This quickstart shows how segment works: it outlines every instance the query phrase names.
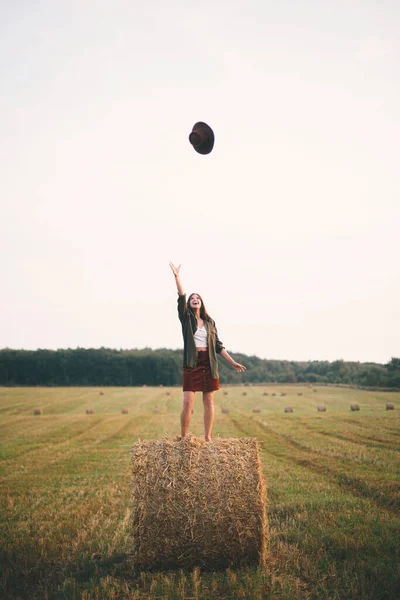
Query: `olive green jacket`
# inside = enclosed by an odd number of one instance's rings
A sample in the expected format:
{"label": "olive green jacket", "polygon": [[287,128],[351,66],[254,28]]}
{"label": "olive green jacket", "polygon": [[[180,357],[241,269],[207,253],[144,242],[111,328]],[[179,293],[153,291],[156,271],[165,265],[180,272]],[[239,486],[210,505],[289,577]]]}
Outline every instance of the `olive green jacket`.
{"label": "olive green jacket", "polygon": [[[182,325],[182,329],[184,345],[183,367],[193,368],[197,367],[197,351],[194,339],[194,334],[197,329],[197,320],[193,312],[187,308],[186,295],[178,295],[178,313],[180,321]],[[207,339],[211,373],[211,377],[214,379],[219,377],[218,370],[217,352],[219,355],[224,347],[222,343],[219,339],[215,323],[210,317],[209,319],[204,321],[207,332]]]}

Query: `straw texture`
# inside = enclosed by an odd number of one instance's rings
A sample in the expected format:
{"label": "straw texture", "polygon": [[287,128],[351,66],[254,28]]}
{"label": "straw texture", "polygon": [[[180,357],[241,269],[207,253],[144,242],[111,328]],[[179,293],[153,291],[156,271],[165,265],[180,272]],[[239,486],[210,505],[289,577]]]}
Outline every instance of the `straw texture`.
{"label": "straw texture", "polygon": [[213,569],[252,564],[264,565],[266,560],[267,521],[266,516],[266,489],[258,448],[258,441],[254,438],[232,439],[217,439],[210,444],[192,435],[182,439],[178,438],[168,438],[156,441],[138,441],[131,450],[133,477],[133,549],[132,558],[135,569],[162,568],[189,568],[200,566]]}

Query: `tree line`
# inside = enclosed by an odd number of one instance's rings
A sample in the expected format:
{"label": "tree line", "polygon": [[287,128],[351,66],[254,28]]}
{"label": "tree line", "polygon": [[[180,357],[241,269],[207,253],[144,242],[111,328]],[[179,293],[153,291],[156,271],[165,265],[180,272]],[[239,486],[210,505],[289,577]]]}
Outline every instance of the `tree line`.
{"label": "tree line", "polygon": [[[154,386],[163,385],[168,386],[181,385],[183,354],[182,350],[161,349],[144,349],[122,350],[104,348],[94,349],[22,350],[6,349],[0,349],[0,385],[7,386],[139,386],[143,385]],[[221,384],[284,383],[311,383],[342,384],[366,387],[400,388],[400,358],[392,358],[388,364],[351,362],[342,360],[328,361],[307,361],[269,360],[234,352],[235,359],[247,367],[246,373],[236,373],[224,360],[219,360]]]}

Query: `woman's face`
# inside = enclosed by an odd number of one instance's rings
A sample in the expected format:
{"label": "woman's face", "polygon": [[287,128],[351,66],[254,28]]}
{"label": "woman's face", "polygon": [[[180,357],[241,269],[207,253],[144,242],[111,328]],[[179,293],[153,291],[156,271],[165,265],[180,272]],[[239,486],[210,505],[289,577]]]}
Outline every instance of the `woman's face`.
{"label": "woman's face", "polygon": [[192,310],[196,310],[201,308],[202,304],[200,296],[197,294],[192,294],[190,298],[189,305]]}

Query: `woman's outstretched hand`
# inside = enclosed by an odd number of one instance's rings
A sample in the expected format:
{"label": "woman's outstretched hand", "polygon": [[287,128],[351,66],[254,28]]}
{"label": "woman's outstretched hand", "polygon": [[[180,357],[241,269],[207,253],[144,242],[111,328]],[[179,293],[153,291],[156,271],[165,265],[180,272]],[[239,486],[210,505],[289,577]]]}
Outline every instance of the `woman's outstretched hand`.
{"label": "woman's outstretched hand", "polygon": [[170,262],[169,265],[175,277],[179,276],[179,273],[181,265],[177,266],[179,267],[174,266],[172,262]]}
{"label": "woman's outstretched hand", "polygon": [[246,367],[236,362],[231,366],[238,372],[244,372],[246,369]]}

